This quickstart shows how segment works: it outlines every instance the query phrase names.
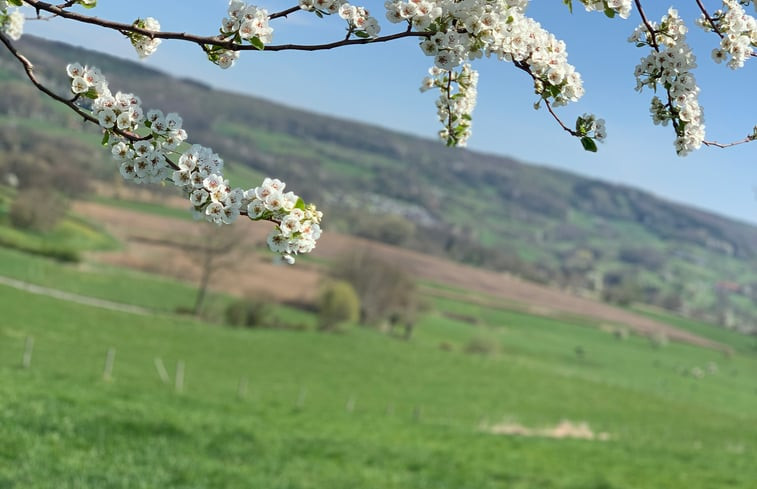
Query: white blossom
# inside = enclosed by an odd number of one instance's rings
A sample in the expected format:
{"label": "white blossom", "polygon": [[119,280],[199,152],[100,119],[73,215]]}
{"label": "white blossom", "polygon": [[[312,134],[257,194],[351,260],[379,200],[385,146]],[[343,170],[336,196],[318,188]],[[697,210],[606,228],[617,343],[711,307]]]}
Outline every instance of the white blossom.
{"label": "white blossom", "polygon": [[[128,36],[131,42],[140,58],[144,58],[153,54],[157,49],[161,42],[161,39],[137,33],[129,33]],[[138,19],[133,22],[133,26],[155,32],[159,32],[161,27],[159,22],[150,16],[144,19]]]}
{"label": "white blossom", "polygon": [[716,63],[727,60],[727,65],[732,69],[742,68],[747,58],[755,55],[755,48],[757,48],[757,19],[747,14],[739,2],[735,0],[723,0],[724,10],[718,10],[708,19],[703,15],[696,23],[705,30],[710,31],[717,29],[721,36],[720,48],[712,51],[712,57]]}
{"label": "white blossom", "polygon": [[8,13],[7,12],[8,4],[0,5],[0,31],[13,41],[18,40],[22,36],[24,23],[25,19],[22,13],[18,10]]}
{"label": "white blossom", "polygon": [[[660,88],[666,91],[671,104],[666,104],[657,96],[653,97],[649,111],[655,124],[667,125],[671,121],[676,131],[674,146],[677,154],[684,156],[702,145],[705,135],[704,115],[698,101],[699,88],[696,83],[692,70],[696,67],[696,58],[686,41],[687,29],[676,10],[671,8],[658,25],[654,23],[650,24],[656,33],[655,39],[658,43],[658,49],[652,49],[649,55],[641,60],[635,71],[637,91],[647,87],[656,91]],[[654,47],[652,38],[646,26],[642,24],[636,28],[628,41],[641,45],[648,45]]]}

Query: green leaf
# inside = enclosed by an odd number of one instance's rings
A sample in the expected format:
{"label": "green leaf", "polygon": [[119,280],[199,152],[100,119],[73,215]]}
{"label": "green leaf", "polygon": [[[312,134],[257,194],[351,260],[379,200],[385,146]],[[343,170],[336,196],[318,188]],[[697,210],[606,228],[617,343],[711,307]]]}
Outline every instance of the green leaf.
{"label": "green leaf", "polygon": [[253,46],[259,50],[264,50],[265,46],[263,42],[256,36],[252,38],[251,37],[250,42]]}
{"label": "green leaf", "polygon": [[109,141],[110,136],[110,132],[106,130],[103,135],[103,137],[101,141],[101,145],[103,146],[107,146]]}
{"label": "green leaf", "polygon": [[305,204],[304,200],[302,198],[298,198],[298,199],[294,207],[304,211],[306,207]]}
{"label": "green leaf", "polygon": [[88,91],[83,94],[86,97],[92,99],[97,99],[99,95],[95,87],[91,87]]}
{"label": "green leaf", "polygon": [[23,2],[21,1],[23,0],[8,0],[8,3],[15,6],[21,7]]}
{"label": "green leaf", "polygon": [[357,37],[364,38],[369,38],[370,36],[365,31],[359,30],[360,31],[355,31],[354,33]]}
{"label": "green leaf", "polygon": [[573,13],[573,9],[572,0],[563,0],[563,3],[568,7],[571,14]]}
{"label": "green leaf", "polygon": [[83,1],[78,2],[84,7],[84,8],[89,9],[96,7],[96,3],[98,3],[95,1],[90,4],[87,3]]}
{"label": "green leaf", "polygon": [[605,15],[609,18],[614,18],[615,16],[615,11],[610,8],[605,8],[604,11]]}
{"label": "green leaf", "polygon": [[597,152],[597,148],[596,144],[593,139],[587,136],[581,138],[581,143],[584,149],[584,150],[592,152]]}

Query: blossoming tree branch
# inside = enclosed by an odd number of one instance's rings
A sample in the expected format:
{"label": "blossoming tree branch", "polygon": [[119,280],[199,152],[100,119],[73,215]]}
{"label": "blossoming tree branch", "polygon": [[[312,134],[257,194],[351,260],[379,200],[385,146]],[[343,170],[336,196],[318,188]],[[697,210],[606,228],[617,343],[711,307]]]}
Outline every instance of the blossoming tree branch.
{"label": "blossoming tree branch", "polygon": [[[472,113],[476,103],[477,71],[471,66],[477,58],[492,57],[511,64],[532,79],[537,101],[534,108],[544,107],[560,128],[579,140],[585,150],[592,151],[606,138],[605,121],[592,114],[583,114],[570,126],[558,116],[556,109],[581,98],[584,92],[581,75],[568,61],[567,46],[526,14],[529,0],[385,0],[385,20],[397,26],[391,34],[383,34],[381,23],[366,8],[341,0],[298,0],[296,4],[276,12],[238,0],[231,0],[226,12],[218,12],[219,34],[205,36],[181,32],[162,32],[159,21],[151,17],[139,18],[129,25],[88,15],[98,0],[71,0],[58,4],[32,0],[0,0],[0,41],[22,66],[34,86],[102,129],[104,146],[108,146],[124,178],[139,183],[173,182],[188,199],[196,216],[218,224],[229,224],[240,216],[275,223],[267,244],[291,264],[295,255],[312,251],[320,234],[321,212],[286,189],[285,182],[267,177],[258,187],[248,189],[232,188],[223,176],[223,160],[212,149],[191,143],[178,113],[142,108],[140,98],[132,93],[112,92],[106,78],[96,67],[71,63],[64,67],[71,81],[70,95],[57,94],[38,80],[31,63],[14,44],[22,35],[24,21],[55,17],[117,31],[125,36],[142,59],[154,53],[164,39],[194,43],[221,69],[231,68],[245,51],[323,50],[416,38],[422,52],[434,59],[420,91],[438,90],[437,114],[442,127],[438,137],[449,146],[464,146],[471,134]],[[703,111],[698,102],[699,89],[693,72],[697,60],[685,37],[689,28],[673,7],[658,21],[648,18],[641,0],[563,0],[564,8],[573,9],[577,4],[610,18],[638,16],[639,24],[627,40],[648,52],[635,69],[636,89],[653,91],[650,108],[653,123],[673,127],[675,152],[682,156],[705,145],[722,148],[757,140],[757,125],[742,139],[725,143],[706,140]],[[748,59],[757,56],[757,21],[744,10],[753,0],[693,1],[702,15],[694,23],[712,34],[716,43],[710,57],[734,70],[742,67]],[[336,33],[334,42],[322,44],[273,44],[274,25],[295,15],[338,16],[345,21],[345,31]],[[28,20],[16,7],[30,6],[37,14]]]}

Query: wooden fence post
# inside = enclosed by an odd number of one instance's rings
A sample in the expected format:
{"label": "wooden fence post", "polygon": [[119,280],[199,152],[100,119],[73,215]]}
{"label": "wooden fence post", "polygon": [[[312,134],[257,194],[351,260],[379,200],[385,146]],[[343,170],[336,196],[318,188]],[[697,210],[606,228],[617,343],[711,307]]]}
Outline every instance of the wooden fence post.
{"label": "wooden fence post", "polygon": [[154,360],[154,364],[159,376],[161,380],[164,384],[170,384],[170,378],[161,358],[157,357]]}
{"label": "wooden fence post", "polygon": [[345,408],[348,413],[352,413],[354,411],[356,400],[353,394],[352,396],[350,396],[346,404]]}
{"label": "wooden fence post", "polygon": [[298,396],[295,407],[299,410],[303,409],[307,395],[307,388],[303,387],[301,387]]}
{"label": "wooden fence post", "polygon": [[179,360],[176,367],[175,388],[176,393],[182,393],[184,389],[184,375],[185,365],[183,361]]}
{"label": "wooden fence post", "polygon": [[34,344],[34,338],[31,336],[27,336],[25,342],[25,348],[22,360],[22,367],[26,369],[30,368],[31,364],[33,350]]}
{"label": "wooden fence post", "polygon": [[112,381],[112,374],[116,353],[116,349],[112,347],[107,351],[104,369],[103,374],[103,379],[106,381]]}
{"label": "wooden fence post", "polygon": [[241,377],[238,384],[237,395],[239,399],[245,399],[247,395],[247,378],[243,377]]}

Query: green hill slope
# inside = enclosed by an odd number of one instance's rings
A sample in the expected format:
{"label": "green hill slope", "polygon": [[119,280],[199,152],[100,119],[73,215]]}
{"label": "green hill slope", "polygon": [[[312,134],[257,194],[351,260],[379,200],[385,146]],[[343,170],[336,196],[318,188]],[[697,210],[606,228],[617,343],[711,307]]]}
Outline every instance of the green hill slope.
{"label": "green hill slope", "polygon": [[[753,331],[757,310],[757,227],[660,199],[640,190],[584,178],[562,171],[522,164],[508,158],[462,150],[451,150],[437,143],[360,123],[317,115],[246,96],[220,91],[190,80],[178,80],[142,66],[73,47],[26,37],[22,47],[42,75],[65,93],[64,62],[75,60],[100,67],[111,81],[111,87],[140,94],[146,106],[180,112],[194,141],[214,147],[225,159],[232,174],[241,176],[239,184],[258,175],[276,175],[327,210],[326,229],[338,230],[424,251],[554,284],[616,303],[644,302],[731,327]],[[42,131],[47,137],[73,139],[75,134],[82,146],[97,142],[96,129],[82,136],[79,121],[26,84],[13,60],[3,53],[0,59],[0,88],[15,95],[0,99],[0,121],[4,132],[12,126],[22,140]],[[100,168],[109,168],[108,155],[102,152]],[[7,141],[0,169],[9,161]]]}
{"label": "green hill slope", "polygon": [[[662,487],[667,489],[752,488],[757,475],[754,459],[757,421],[753,408],[757,394],[754,352],[738,352],[727,358],[711,351],[676,343],[658,349],[636,335],[624,341],[583,322],[544,318],[443,299],[434,303],[438,313],[427,316],[412,342],[399,341],[370,329],[353,329],[344,334],[222,328],[168,315],[144,316],[109,311],[30,294],[0,285],[0,468],[0,487],[71,488],[309,488],[590,489],[620,489]],[[454,319],[449,313],[472,310],[485,321],[477,325]],[[116,351],[110,382],[101,378],[107,350]],[[178,362],[185,364],[182,393],[173,392]],[[21,367],[27,337],[35,338],[28,369]],[[154,277],[128,276],[131,285],[156,286]],[[169,383],[163,384],[154,364],[159,357],[168,371]],[[68,271],[86,282],[93,271]]]}

